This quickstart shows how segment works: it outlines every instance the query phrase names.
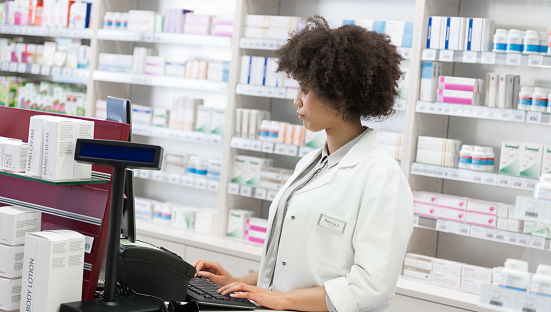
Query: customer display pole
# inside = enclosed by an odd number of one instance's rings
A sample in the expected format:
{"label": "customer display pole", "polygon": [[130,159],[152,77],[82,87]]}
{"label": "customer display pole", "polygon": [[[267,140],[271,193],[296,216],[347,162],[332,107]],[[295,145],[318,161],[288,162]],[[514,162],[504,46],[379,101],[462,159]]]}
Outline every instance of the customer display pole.
{"label": "customer display pole", "polygon": [[60,312],[160,312],[160,302],[147,297],[130,295],[117,296],[117,273],[118,265],[117,261],[120,248],[120,235],[123,205],[125,178],[127,168],[134,168],[160,170],[162,158],[163,148],[158,146],[118,141],[83,139],[77,139],[75,158],[77,162],[113,167],[110,215],[108,237],[106,252],[106,268],[104,297],[100,299],[65,303],[60,306]]}

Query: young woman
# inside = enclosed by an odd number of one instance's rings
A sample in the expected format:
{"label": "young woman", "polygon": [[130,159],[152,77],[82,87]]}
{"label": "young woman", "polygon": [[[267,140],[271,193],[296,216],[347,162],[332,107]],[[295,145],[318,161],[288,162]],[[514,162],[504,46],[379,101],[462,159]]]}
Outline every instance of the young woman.
{"label": "young woman", "polygon": [[387,311],[389,302],[393,295],[412,228],[413,214],[410,188],[396,161],[377,145],[374,130],[362,126],[361,119],[380,120],[391,116],[401,73],[399,67],[401,58],[387,36],[351,24],[331,30],[323,17],[308,18],[306,29],[288,39],[288,43],[276,52],[280,60],[278,71],[283,71],[297,80],[301,88],[295,101],[298,117],[307,129],[314,132],[325,130],[328,137],[325,146],[307,155],[298,162],[294,174],[278,193],[270,208],[267,238],[262,255],[260,271],[238,278],[232,276],[217,263],[200,260],[194,263],[199,275],[221,285],[220,293],[253,300],[263,306],[278,310],[321,311]]}

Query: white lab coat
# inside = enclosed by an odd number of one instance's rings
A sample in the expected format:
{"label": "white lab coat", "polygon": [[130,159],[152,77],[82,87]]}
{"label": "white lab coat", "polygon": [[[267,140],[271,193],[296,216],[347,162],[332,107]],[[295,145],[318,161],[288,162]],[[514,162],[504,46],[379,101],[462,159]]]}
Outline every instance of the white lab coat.
{"label": "white lab coat", "polygon": [[[376,144],[376,132],[372,131],[363,136],[335,167],[295,193],[287,211],[281,238],[272,290],[282,292],[324,285],[327,293],[338,312],[375,311],[388,311],[388,303],[394,294],[396,284],[413,226],[413,205],[412,194],[407,181],[396,161]],[[278,193],[271,205],[268,220],[268,238],[278,204],[282,194],[303,170],[321,153],[319,149],[310,153],[298,162],[294,174]],[[263,252],[259,276],[263,276],[267,266],[265,245]],[[269,285],[263,285],[259,277],[259,286],[267,289]]]}

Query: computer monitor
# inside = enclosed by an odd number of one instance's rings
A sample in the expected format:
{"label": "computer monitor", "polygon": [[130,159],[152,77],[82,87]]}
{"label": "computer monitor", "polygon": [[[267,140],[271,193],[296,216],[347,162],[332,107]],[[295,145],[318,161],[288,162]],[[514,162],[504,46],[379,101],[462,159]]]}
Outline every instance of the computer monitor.
{"label": "computer monitor", "polygon": [[[121,227],[121,236],[127,239],[131,242],[135,242],[136,238],[135,219],[134,181],[133,172],[127,169],[125,183],[125,198],[123,204],[123,215]],[[107,115],[107,120],[124,123],[132,125],[131,120],[131,115],[132,109],[130,100],[111,97],[107,97],[106,105]],[[132,127],[129,134],[128,142],[132,142]]]}

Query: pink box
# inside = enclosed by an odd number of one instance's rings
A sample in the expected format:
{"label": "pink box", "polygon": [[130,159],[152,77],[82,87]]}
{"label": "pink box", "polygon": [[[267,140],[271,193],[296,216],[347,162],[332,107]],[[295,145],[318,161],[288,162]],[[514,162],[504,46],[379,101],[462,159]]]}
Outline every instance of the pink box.
{"label": "pink box", "polygon": [[466,223],[474,225],[486,227],[491,228],[495,228],[496,226],[497,217],[494,215],[472,212],[468,212],[467,215]]}
{"label": "pink box", "polygon": [[440,195],[438,199],[438,206],[448,208],[466,210],[468,198],[455,196],[447,195]]}
{"label": "pink box", "polygon": [[493,215],[497,215],[498,203],[486,201],[469,199],[468,201],[467,210],[470,211],[480,213],[488,214]]}
{"label": "pink box", "polygon": [[447,220],[464,223],[465,221],[466,216],[466,212],[463,210],[447,208],[442,207],[438,207],[437,210],[437,217],[438,219]]}
{"label": "pink box", "polygon": [[431,204],[427,204],[416,202],[414,202],[414,214],[420,216],[428,218],[435,219],[437,218],[437,206]]}
{"label": "pink box", "polygon": [[[464,91],[448,90],[438,89],[437,101],[443,103],[459,104],[468,105],[475,105],[476,94],[472,92]],[[468,93],[471,93],[469,98],[467,97]],[[460,92],[463,93],[464,94],[460,94]]]}
{"label": "pink box", "polygon": [[215,25],[213,24],[211,28],[211,35],[216,36],[221,36],[232,37],[233,33],[233,26],[229,25]]}
{"label": "pink box", "polygon": [[438,204],[438,199],[440,195],[441,194],[435,193],[418,191],[414,191],[413,194],[413,201],[416,202],[422,203],[431,204],[435,205]]}
{"label": "pink box", "polygon": [[212,15],[212,25],[234,25],[234,21],[231,17],[225,16],[218,16],[214,15],[213,17]]}
{"label": "pink box", "polygon": [[477,84],[477,80],[472,78],[452,77],[440,76],[439,83],[439,89],[463,91],[478,92]]}
{"label": "pink box", "polygon": [[209,24],[205,24],[189,23],[186,22],[184,26],[184,33],[187,34],[206,35],[210,34],[209,33]]}
{"label": "pink box", "polygon": [[205,24],[210,25],[211,20],[211,16],[209,15],[189,13],[185,14],[185,24]]}

